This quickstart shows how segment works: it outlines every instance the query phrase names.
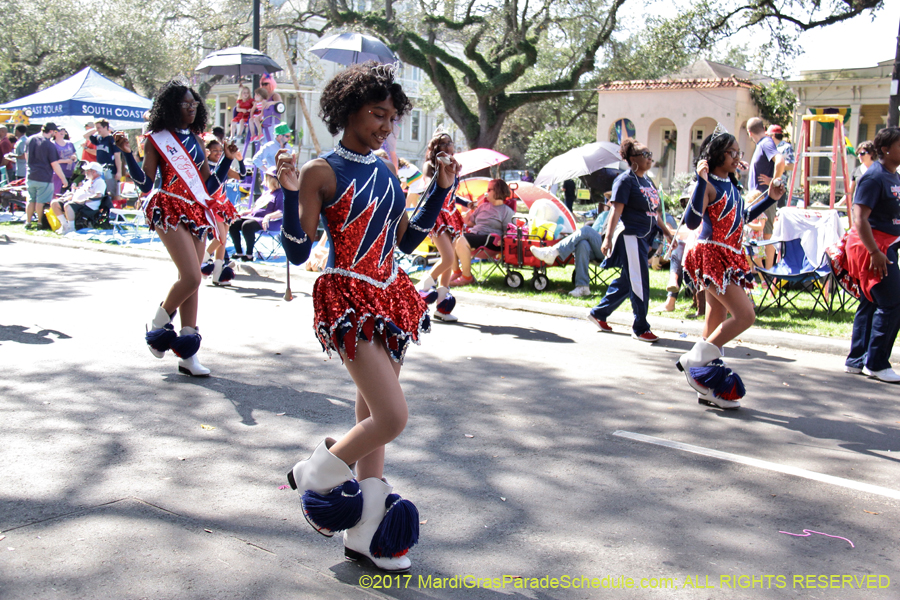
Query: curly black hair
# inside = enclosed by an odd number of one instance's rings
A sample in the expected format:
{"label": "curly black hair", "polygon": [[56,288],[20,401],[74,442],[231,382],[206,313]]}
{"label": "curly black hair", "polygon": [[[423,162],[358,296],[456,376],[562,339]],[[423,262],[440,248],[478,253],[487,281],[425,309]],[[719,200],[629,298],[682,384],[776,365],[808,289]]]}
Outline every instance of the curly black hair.
{"label": "curly black hair", "polygon": [[[700,160],[707,160],[710,173],[725,162],[725,152],[736,140],[735,136],[728,133],[722,133],[717,135],[713,134],[706,137],[702,143],[699,150],[698,155],[694,162],[694,166],[695,170],[693,180],[697,179],[696,167]],[[734,173],[729,173],[729,178],[736,187],[741,187]]]}
{"label": "curly black hair", "polygon": [[338,73],[324,88],[320,102],[320,115],[332,135],[336,135],[347,126],[350,115],[356,113],[366,104],[378,103],[390,97],[397,112],[397,117],[401,118],[412,110],[412,103],[403,91],[401,85],[394,80],[395,73],[392,67],[378,64],[374,60],[354,65]]}
{"label": "curly black hair", "polygon": [[447,146],[453,143],[453,140],[449,133],[442,131],[431,139],[426,149],[425,157],[424,174],[425,177],[433,177],[435,170],[434,160],[437,153]]}
{"label": "curly black hair", "polygon": [[884,148],[890,148],[900,137],[900,128],[895,126],[891,127],[886,127],[880,130],[876,135],[873,142],[879,157],[883,159],[885,155]]}
{"label": "curly black hair", "polygon": [[187,92],[191,93],[198,105],[194,121],[188,128],[193,133],[199,135],[205,131],[208,119],[208,113],[205,103],[197,92],[178,80],[171,80],[161,87],[154,98],[148,120],[148,132],[180,129],[182,124],[180,103]]}

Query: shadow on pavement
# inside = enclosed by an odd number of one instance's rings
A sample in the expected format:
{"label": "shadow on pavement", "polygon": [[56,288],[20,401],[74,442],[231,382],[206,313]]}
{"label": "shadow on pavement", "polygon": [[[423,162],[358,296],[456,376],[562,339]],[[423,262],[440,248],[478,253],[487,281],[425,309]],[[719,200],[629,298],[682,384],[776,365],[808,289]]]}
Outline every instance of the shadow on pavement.
{"label": "shadow on pavement", "polygon": [[[0,342],[9,341],[25,344],[51,344],[57,340],[70,339],[72,337],[56,330],[48,329],[43,329],[33,334],[27,331],[33,328],[17,325],[9,325],[11,326],[0,325]],[[48,337],[52,335],[56,338]]]}

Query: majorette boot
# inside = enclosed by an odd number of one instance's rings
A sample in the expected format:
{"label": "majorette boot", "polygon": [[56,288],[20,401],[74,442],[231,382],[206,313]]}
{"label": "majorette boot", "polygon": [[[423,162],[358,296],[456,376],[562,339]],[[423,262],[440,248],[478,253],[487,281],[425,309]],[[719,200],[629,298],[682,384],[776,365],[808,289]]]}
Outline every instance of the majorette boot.
{"label": "majorette boot", "polygon": [[676,362],[676,367],[684,373],[690,386],[702,395],[709,393],[709,389],[698,382],[692,377],[690,371],[691,367],[702,367],[717,359],[721,359],[721,354],[718,347],[704,340],[700,340],[686,353],[679,358]]}
{"label": "majorette boot", "polygon": [[154,356],[158,358],[163,358],[164,354],[171,346],[177,337],[171,322],[176,313],[168,314],[161,304],[157,310],[154,317],[146,328],[145,339],[149,349]]}
{"label": "majorette boot", "polygon": [[384,479],[368,478],[358,483],[363,495],[362,516],[358,524],[344,533],[345,558],[356,561],[366,558],[379,569],[390,572],[407,572],[411,566],[411,561],[406,555],[409,549],[418,542],[419,530],[419,516],[416,507],[409,501],[392,492],[393,488]]}
{"label": "majorette boot", "polygon": [[447,322],[455,322],[459,320],[455,315],[451,314],[455,307],[456,301],[450,292],[448,287],[442,286],[437,288],[436,309],[435,307],[434,318]]}
{"label": "majorette boot", "polygon": [[230,266],[226,266],[223,259],[216,259],[214,262],[214,266],[212,274],[212,284],[215,286],[220,286],[227,285],[235,276],[234,270]]}
{"label": "majorette boot", "polygon": [[178,369],[180,373],[197,377],[204,377],[210,375],[210,370],[202,365],[197,358],[197,354],[202,340],[198,328],[192,327],[183,327],[178,337],[172,342],[171,347],[172,351],[180,358],[178,365]]}
{"label": "majorette boot", "polygon": [[698,392],[698,403],[725,409],[735,409],[740,407],[739,399],[745,395],[745,389],[740,377],[729,368],[722,359],[722,352],[717,346],[701,340],[687,353],[677,361],[676,366],[685,373],[689,384]]}
{"label": "majorette boot", "polygon": [[335,532],[348,529],[357,524],[364,509],[363,497],[360,488],[349,466],[328,450],[336,441],[332,438],[325,438],[316,448],[310,457],[297,463],[287,475],[290,486],[301,494],[301,503],[305,519],[318,533],[331,538]]}

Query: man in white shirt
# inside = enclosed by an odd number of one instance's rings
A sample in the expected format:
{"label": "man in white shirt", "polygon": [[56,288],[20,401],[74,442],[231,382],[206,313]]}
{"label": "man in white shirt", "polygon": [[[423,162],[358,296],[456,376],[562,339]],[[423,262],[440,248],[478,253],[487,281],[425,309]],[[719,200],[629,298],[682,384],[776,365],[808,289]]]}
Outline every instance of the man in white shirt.
{"label": "man in white shirt", "polygon": [[62,236],[75,230],[74,223],[81,213],[92,213],[99,208],[102,198],[107,189],[106,183],[102,176],[103,168],[98,162],[84,163],[83,170],[86,177],[76,189],[65,194],[51,203],[51,208],[56,216],[60,219],[62,226],[59,232]]}

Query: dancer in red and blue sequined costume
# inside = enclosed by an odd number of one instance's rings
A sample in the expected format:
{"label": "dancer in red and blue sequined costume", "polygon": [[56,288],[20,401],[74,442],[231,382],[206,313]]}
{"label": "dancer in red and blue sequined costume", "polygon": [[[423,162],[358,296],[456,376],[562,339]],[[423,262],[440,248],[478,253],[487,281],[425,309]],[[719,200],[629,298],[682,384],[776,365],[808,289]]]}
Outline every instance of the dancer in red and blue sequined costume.
{"label": "dancer in red and blue sequined costume", "polygon": [[432,229],[459,167],[451,157],[438,161],[440,168],[412,217],[408,219],[399,180],[387,164],[374,155],[399,120],[412,106],[399,84],[394,81],[394,68],[365,62],[341,72],[324,88],[319,106],[331,134],[343,133],[336,151],[307,163],[298,174],[289,155],[282,151],[278,157],[278,171],[284,194],[283,244],[289,261],[298,265],[307,259],[320,219],[324,221],[332,247],[327,268],[317,280],[313,292],[315,331],[326,352],[338,351],[356,385],[356,425],[338,441],[328,438],[320,443],[309,459],[298,462],[288,474],[289,484],[300,493],[304,517],[319,533],[328,536],[343,530],[345,556],[352,560],[366,559],[385,571],[404,572],[411,567],[406,552],[418,541],[418,513],[412,503],[397,496],[384,478],[385,445],[402,433],[408,417],[407,403],[398,381],[401,362],[410,341],[417,342],[420,333],[429,329],[427,307],[404,272],[398,268],[393,256],[395,248],[408,253],[415,249]]}
{"label": "dancer in red and blue sequined costume", "polygon": [[[207,233],[215,230],[215,219],[205,200],[225,181],[229,161],[223,161],[215,172],[211,171],[199,136],[206,127],[207,111],[198,93],[177,81],[170,81],[160,88],[150,112],[148,127],[150,134],[145,140],[143,165],[137,163],[125,133],[117,132],[114,139],[126,160],[132,179],[146,196],[145,216],[151,230],[156,231],[178,270],[178,276],[147,328],[145,339],[152,354],[161,359],[170,348],[179,358],[178,371],[193,376],[208,376],[211,371],[199,363],[197,356],[201,341],[197,325],[198,291],[201,279],[200,265]],[[177,172],[171,160],[185,159],[179,163],[189,180],[197,181],[194,191]],[[154,135],[165,135],[169,141],[164,156],[153,140]],[[179,309],[182,328],[177,335],[171,322]],[[224,150],[228,158],[235,157],[237,149],[233,144]],[[160,186],[153,189],[158,175]]]}
{"label": "dancer in red and blue sequined costume", "polygon": [[684,215],[684,224],[691,229],[701,228],[698,240],[684,257],[684,276],[693,281],[695,286],[705,287],[707,305],[703,339],[677,361],[677,367],[685,373],[688,383],[697,391],[699,403],[725,409],[738,408],[745,391],[740,377],[726,366],[722,358],[724,345],[751,326],[755,320],[755,311],[747,292],[753,285],[747,261],[741,250],[743,224],[754,219],[783,195],[780,179],[772,182],[768,197],[745,209],[735,175],[743,155],[735,138],[720,127],[702,143],[697,164],[698,182]]}

